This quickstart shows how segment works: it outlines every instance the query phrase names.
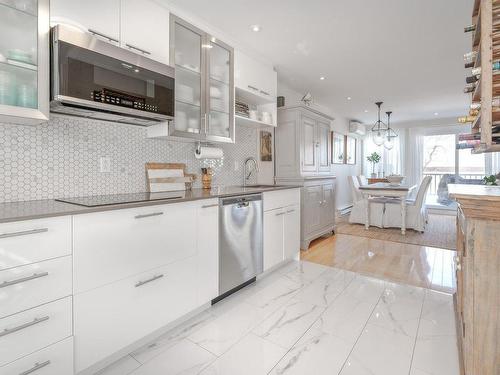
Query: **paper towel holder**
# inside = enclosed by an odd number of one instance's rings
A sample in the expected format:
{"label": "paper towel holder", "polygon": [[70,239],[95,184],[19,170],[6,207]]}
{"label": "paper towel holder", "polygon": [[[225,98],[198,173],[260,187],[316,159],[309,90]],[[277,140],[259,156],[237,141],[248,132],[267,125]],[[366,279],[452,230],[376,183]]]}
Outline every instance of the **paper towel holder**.
{"label": "paper towel holder", "polygon": [[215,144],[207,142],[199,141],[198,141],[196,146],[195,149],[195,157],[199,157],[202,153],[202,149],[203,147],[210,148],[217,148]]}

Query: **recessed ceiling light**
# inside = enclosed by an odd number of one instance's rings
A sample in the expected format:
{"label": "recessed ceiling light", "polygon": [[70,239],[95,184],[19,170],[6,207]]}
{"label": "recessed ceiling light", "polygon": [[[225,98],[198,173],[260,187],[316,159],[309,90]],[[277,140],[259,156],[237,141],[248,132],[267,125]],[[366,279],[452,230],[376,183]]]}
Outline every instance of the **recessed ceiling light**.
{"label": "recessed ceiling light", "polygon": [[250,27],[252,31],[257,32],[261,31],[262,29],[262,27],[260,25],[256,24],[255,25],[251,25]]}
{"label": "recessed ceiling light", "polygon": [[347,98],[347,100],[351,100],[352,99],[349,95]]}
{"label": "recessed ceiling light", "polygon": [[366,109],[363,111],[366,113],[370,112]]}
{"label": "recessed ceiling light", "polygon": [[437,116],[440,114],[438,112],[434,112],[434,115]]}
{"label": "recessed ceiling light", "polygon": [[322,76],[321,75],[320,80],[325,80],[325,78],[326,77]]}

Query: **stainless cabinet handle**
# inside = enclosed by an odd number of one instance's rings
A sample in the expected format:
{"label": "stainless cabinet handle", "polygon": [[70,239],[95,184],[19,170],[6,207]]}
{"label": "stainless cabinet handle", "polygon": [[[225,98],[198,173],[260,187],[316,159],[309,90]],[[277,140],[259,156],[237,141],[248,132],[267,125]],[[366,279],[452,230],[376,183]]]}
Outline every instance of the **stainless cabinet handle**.
{"label": "stainless cabinet handle", "polygon": [[119,43],[119,40],[111,37],[105,34],[104,34],[92,29],[88,29],[89,32],[93,34],[109,40],[110,41],[114,42]]}
{"label": "stainless cabinet handle", "polygon": [[0,239],[3,238],[8,238],[12,237],[28,235],[41,233],[48,232],[48,228],[40,228],[42,229],[37,229],[22,231],[17,232],[7,233],[0,234]]}
{"label": "stainless cabinet handle", "polygon": [[5,281],[0,284],[0,288],[2,288],[10,286],[24,282],[47,276],[50,274],[47,272],[42,272],[40,273],[34,273],[33,275],[25,277],[10,281]]}
{"label": "stainless cabinet handle", "polygon": [[143,285],[159,279],[164,277],[164,274],[159,274],[161,275],[156,275],[154,276],[150,279],[144,281],[140,281],[134,285],[136,286],[134,287],[139,287]]}
{"label": "stainless cabinet handle", "polygon": [[268,92],[261,90],[260,89],[260,93],[268,96],[270,95]]}
{"label": "stainless cabinet handle", "polygon": [[140,219],[150,217],[156,216],[160,216],[164,214],[163,212],[153,212],[155,213],[145,214],[137,215],[136,214],[135,219]]}
{"label": "stainless cabinet handle", "polygon": [[295,212],[295,209],[290,210],[286,211],[286,213],[290,213]]}
{"label": "stainless cabinet handle", "polygon": [[217,204],[205,205],[202,206],[202,208],[218,207],[219,207],[219,206],[218,202]]}
{"label": "stainless cabinet handle", "polygon": [[253,86],[249,85],[247,85],[247,87],[253,90],[258,91],[259,91],[259,89]]}
{"label": "stainless cabinet handle", "polygon": [[32,368],[21,373],[18,374],[20,375],[27,375],[33,373],[38,370],[49,365],[52,362],[49,360],[46,361],[41,363],[36,362]]}
{"label": "stainless cabinet handle", "polygon": [[274,215],[279,216],[283,215],[286,213],[284,212],[279,212],[281,213],[277,213]]}
{"label": "stainless cabinet handle", "polygon": [[40,318],[36,318],[32,321],[13,328],[7,329],[7,328],[0,332],[0,337],[2,337],[13,333],[24,329],[35,325],[45,321],[49,320],[49,316],[47,316]]}
{"label": "stainless cabinet handle", "polygon": [[151,55],[151,52],[148,51],[132,45],[126,43],[125,45],[130,49],[133,49],[138,51],[142,53],[147,55]]}

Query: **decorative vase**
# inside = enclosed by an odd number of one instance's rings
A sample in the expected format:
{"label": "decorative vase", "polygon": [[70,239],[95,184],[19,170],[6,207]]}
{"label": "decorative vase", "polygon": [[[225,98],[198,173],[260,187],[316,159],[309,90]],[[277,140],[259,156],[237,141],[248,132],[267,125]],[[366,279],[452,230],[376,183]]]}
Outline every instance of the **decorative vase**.
{"label": "decorative vase", "polygon": [[377,173],[371,173],[371,178],[377,178]]}
{"label": "decorative vase", "polygon": [[203,189],[209,190],[211,189],[212,175],[213,174],[211,168],[202,168],[202,185]]}

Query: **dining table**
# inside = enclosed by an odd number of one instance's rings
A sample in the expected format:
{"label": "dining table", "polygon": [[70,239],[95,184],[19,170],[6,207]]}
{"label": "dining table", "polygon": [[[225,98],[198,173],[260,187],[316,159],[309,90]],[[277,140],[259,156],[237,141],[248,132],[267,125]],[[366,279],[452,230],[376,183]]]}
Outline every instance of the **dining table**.
{"label": "dining table", "polygon": [[406,214],[407,198],[418,185],[411,185],[403,183],[401,184],[395,184],[380,182],[371,184],[359,186],[360,191],[367,201],[366,208],[365,225],[365,229],[369,231],[370,224],[369,220],[370,216],[370,197],[380,197],[395,198],[399,199],[401,207],[401,232],[404,236],[406,232]]}

